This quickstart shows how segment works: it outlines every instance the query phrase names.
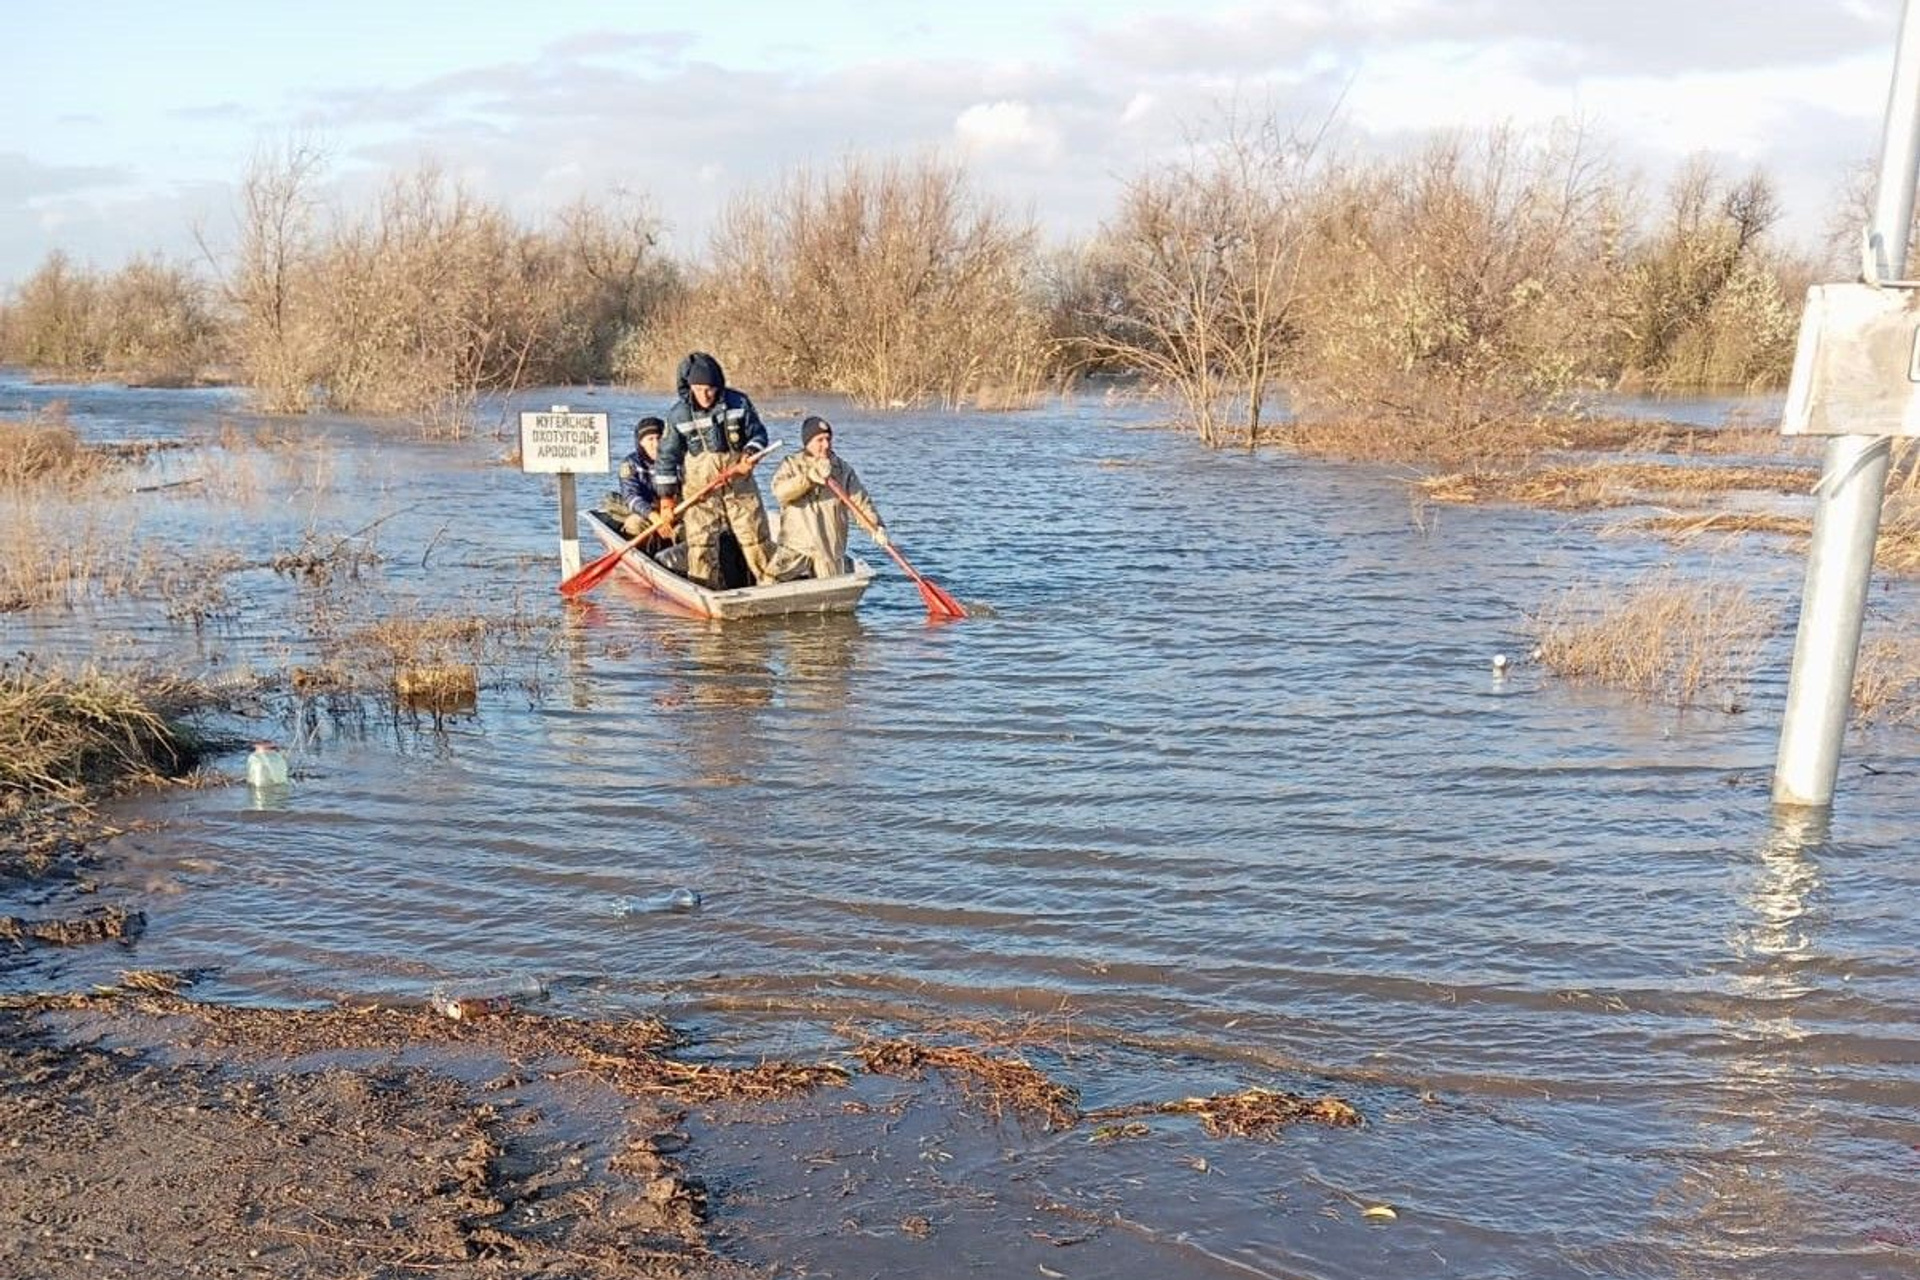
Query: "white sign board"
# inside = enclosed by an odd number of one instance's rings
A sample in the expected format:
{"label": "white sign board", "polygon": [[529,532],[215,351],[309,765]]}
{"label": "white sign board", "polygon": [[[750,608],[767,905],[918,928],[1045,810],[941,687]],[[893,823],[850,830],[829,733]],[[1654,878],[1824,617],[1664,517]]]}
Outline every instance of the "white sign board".
{"label": "white sign board", "polygon": [[529,473],[607,473],[610,469],[609,428],[608,415],[604,413],[574,413],[558,406],[550,411],[528,411],[520,413],[520,452],[522,471]]}
{"label": "white sign board", "polygon": [[1920,436],[1920,289],[1853,283],[1813,286],[1808,292],[1782,423],[1783,434],[1893,436]]}

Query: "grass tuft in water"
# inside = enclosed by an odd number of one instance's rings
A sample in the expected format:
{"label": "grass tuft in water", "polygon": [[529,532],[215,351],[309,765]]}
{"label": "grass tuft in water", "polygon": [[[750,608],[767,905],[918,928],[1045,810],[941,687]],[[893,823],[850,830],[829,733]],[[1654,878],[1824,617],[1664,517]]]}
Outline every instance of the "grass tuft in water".
{"label": "grass tuft in water", "polygon": [[181,686],[146,683],[89,670],[71,673],[45,668],[28,658],[0,664],[0,810],[17,813],[37,800],[80,800],[130,781],[171,776],[186,772],[200,756],[200,746],[194,736],[168,720],[167,712],[186,695]]}
{"label": "grass tuft in water", "polygon": [[1669,570],[1645,577],[1617,594],[1602,595],[1594,588],[1570,588],[1530,621],[1540,662],[1560,675],[1624,688],[1661,701],[1687,706],[1716,695],[1722,707],[1737,707],[1765,642],[1775,629],[1776,616],[1741,585],[1682,579]]}

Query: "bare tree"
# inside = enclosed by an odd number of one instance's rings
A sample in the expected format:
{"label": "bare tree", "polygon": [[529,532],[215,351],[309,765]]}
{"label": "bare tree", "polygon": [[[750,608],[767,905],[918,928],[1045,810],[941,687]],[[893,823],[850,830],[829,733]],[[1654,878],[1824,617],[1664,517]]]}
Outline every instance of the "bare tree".
{"label": "bare tree", "polygon": [[1098,234],[1081,271],[1095,287],[1077,329],[1082,360],[1135,370],[1176,393],[1196,434],[1209,448],[1229,443],[1235,434],[1250,449],[1260,442],[1263,419],[1298,348],[1304,255],[1316,214],[1311,185],[1317,169],[1318,141],[1286,132],[1270,118],[1253,127],[1232,127],[1223,143],[1194,150],[1185,162],[1137,177],[1125,191],[1119,212]]}
{"label": "bare tree", "polygon": [[298,328],[299,292],[315,267],[318,210],[313,189],[326,165],[323,152],[311,141],[289,140],[280,149],[257,152],[242,183],[238,213],[239,242],[224,288],[235,317],[234,345],[241,375],[268,410],[297,412],[307,409],[314,375],[311,345]]}

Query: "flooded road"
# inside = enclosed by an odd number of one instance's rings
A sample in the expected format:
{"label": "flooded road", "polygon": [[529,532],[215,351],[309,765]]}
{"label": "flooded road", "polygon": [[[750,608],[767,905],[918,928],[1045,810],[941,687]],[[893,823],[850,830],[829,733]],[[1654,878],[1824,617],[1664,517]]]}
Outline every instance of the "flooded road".
{"label": "flooded road", "polygon": [[[241,785],[135,799],[113,816],[153,824],[114,841],[99,893],[149,914],[134,947],[8,957],[7,989],[110,981],[120,968],[212,968],[197,998],[285,1004],[419,998],[441,981],[508,972],[542,975],[562,1013],[666,1013],[720,1056],[832,1052],[838,1019],[1032,1018],[1069,1034],[1075,1052],[1044,1064],[1094,1106],[1257,1085],[1342,1095],[1368,1118],[1360,1131],[1296,1129],[1267,1145],[1214,1140],[1175,1125],[1106,1145],[946,1117],[954,1169],[902,1173],[959,1179],[1011,1215],[1041,1194],[1108,1208],[1139,1228],[1094,1256],[945,1220],[946,1246],[847,1236],[798,1200],[764,1207],[776,1233],[746,1250],[823,1274],[901,1273],[931,1257],[1071,1275],[1898,1276],[1920,1267],[1920,973],[1915,970],[1920,741],[1908,730],[1850,737],[1833,826],[1776,820],[1767,793],[1792,632],[1782,629],[1744,712],[1677,711],[1555,681],[1526,664],[1522,618],[1567,584],[1617,582],[1664,562],[1737,575],[1791,616],[1804,561],[1761,542],[1676,549],[1561,513],[1416,507],[1394,474],[1278,456],[1211,455],[1153,426],[1153,410],[1091,398],[1008,415],[878,415],[768,396],[770,434],[796,441],[795,411],[823,408],[915,566],[983,616],[932,626],[913,586],[856,539],[881,576],[857,617],[718,626],[650,614],[622,583],[569,610],[559,600],[553,483],[502,465],[503,440],[428,444],[370,424],[317,420],[245,485],[203,482],[132,504],[141,531],[194,558],[224,550],[255,566],[226,575],[226,605],[174,622],[138,599],[0,616],[6,649],[165,662],[198,675],[300,666],[312,616],[405,610],[512,620],[521,640],[486,670],[476,713],[435,721],[349,700],[297,700],[234,732],[281,737],[296,775],[285,802],[259,807]],[[243,416],[229,393],[33,387],[0,381],[0,416],[59,397],[90,439],[203,438]],[[328,544],[367,525],[380,557],[358,580],[306,585],[264,565],[307,540]],[[613,900],[684,886],[703,896],[698,912],[615,915]],[[626,428],[651,396],[566,392]],[[206,474],[206,449],[156,458],[150,484]],[[1897,583],[1874,603],[1897,613],[1912,589]],[[1400,1216],[1373,1226],[1359,1208],[1382,1202]]]}

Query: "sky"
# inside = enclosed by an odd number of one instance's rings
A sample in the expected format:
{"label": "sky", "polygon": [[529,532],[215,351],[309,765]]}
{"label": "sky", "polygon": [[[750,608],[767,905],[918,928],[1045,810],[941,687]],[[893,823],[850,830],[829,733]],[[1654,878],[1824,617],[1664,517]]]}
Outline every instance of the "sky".
{"label": "sky", "polygon": [[799,166],[826,171],[848,155],[940,155],[964,160],[978,192],[1032,218],[1056,241],[1086,234],[1111,212],[1128,177],[1184,156],[1232,117],[1265,114],[1330,136],[1346,154],[1401,153],[1438,130],[1578,122],[1620,168],[1656,189],[1686,157],[1704,152],[1732,174],[1763,165],[1780,187],[1790,237],[1812,245],[1827,228],[1850,176],[1878,150],[1901,6],[1894,0],[1288,0],[1227,4],[1188,0],[964,0],[943,6],[871,0],[715,0],[669,6],[640,0],[330,0],[324,4],[263,0],[0,0],[0,282],[19,282],[53,250],[104,269],[146,252],[192,262],[232,244],[235,190],[253,158],[299,140],[323,149],[330,201],[352,212],[390,175],[426,161],[531,221],[576,199],[639,195],[665,225],[671,251],[695,257],[729,198],[770,188]]}

